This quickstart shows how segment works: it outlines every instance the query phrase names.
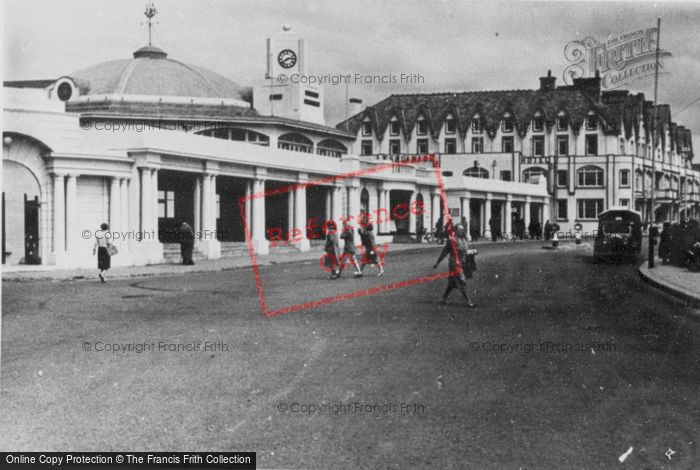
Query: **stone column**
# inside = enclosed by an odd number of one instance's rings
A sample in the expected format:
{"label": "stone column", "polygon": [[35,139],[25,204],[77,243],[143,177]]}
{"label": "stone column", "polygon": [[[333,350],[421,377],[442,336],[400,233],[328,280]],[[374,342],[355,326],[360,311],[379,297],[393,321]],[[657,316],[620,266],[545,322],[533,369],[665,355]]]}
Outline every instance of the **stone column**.
{"label": "stone column", "polygon": [[303,184],[307,179],[305,174],[300,174],[298,178],[299,186],[295,187],[294,192],[294,227],[296,228],[294,236],[298,241],[295,242],[296,246],[299,251],[309,251],[310,247],[310,243],[307,237],[306,225],[307,223],[306,217],[307,213],[306,196],[306,188]]}
{"label": "stone column", "polygon": [[335,188],[331,186],[326,188],[326,192],[325,215],[325,219],[327,220],[331,220],[332,218],[332,206],[333,202],[332,201],[332,197],[334,189]]}
{"label": "stone column", "polygon": [[151,218],[152,204],[151,199],[152,195],[151,184],[151,168],[141,168],[141,218],[141,230],[143,232],[143,240],[147,241],[152,238],[152,235],[144,232],[150,232],[154,229],[151,225]]}
{"label": "stone column", "polygon": [[354,227],[358,227],[358,220],[360,216],[361,211],[360,190],[359,186],[353,186],[348,188],[348,217],[352,226]]}
{"label": "stone column", "polygon": [[508,194],[506,198],[505,211],[504,219],[505,223],[505,232],[506,236],[512,239],[513,238],[512,227],[512,195]]}
{"label": "stone column", "polygon": [[152,197],[152,201],[151,224],[155,232],[154,241],[159,243],[159,215],[158,192],[158,170],[153,168],[151,177]]}
{"label": "stone column", "polygon": [[[70,252],[75,250],[77,246],[77,241],[79,236],[77,228],[77,175],[68,175],[66,185],[65,208],[65,214],[66,226],[65,230],[66,234],[66,251]],[[99,227],[87,227],[85,228],[93,231]],[[73,261],[76,258],[72,257]]]}
{"label": "stone column", "polygon": [[492,194],[487,192],[486,197],[484,204],[484,225],[482,229],[482,233],[487,233],[489,236],[486,238],[492,238],[493,234],[491,232],[491,227],[489,222],[492,217]]}
{"label": "stone column", "polygon": [[[53,250],[56,257],[65,252],[65,179],[63,174],[53,174],[53,181]],[[56,260],[55,263],[58,265],[60,261]],[[90,230],[94,230],[92,227]]]}
{"label": "stone column", "polygon": [[265,229],[266,225],[265,218],[265,180],[261,178],[257,178],[253,183],[252,216],[252,240],[255,253],[261,255],[269,254],[269,244],[265,237]]}
{"label": "stone column", "polygon": [[214,241],[218,241],[217,228],[218,211],[217,208],[217,194],[216,189],[217,175],[211,175],[211,210],[210,214],[211,216],[210,227],[211,233],[209,234],[209,238]]}
{"label": "stone column", "polygon": [[202,181],[202,208],[201,212],[202,222],[202,240],[208,238],[206,232],[211,230],[211,224],[213,208],[212,208],[211,185],[211,179],[209,174],[204,174]]}
{"label": "stone column", "polygon": [[470,223],[471,225],[470,207],[470,201],[469,197],[462,197],[460,203],[461,201],[461,215],[466,221],[467,238],[471,240],[471,236],[470,232],[471,230]]}
{"label": "stone column", "polygon": [[342,198],[343,186],[335,186],[333,190],[332,203],[332,211],[331,218],[335,221],[338,226],[339,231],[340,229],[340,218],[343,217],[342,204]]}
{"label": "stone column", "polygon": [[[440,196],[436,191],[432,195],[431,210],[432,214],[431,219],[431,225],[430,230],[434,230],[438,221],[442,214],[440,212]],[[443,226],[445,221],[443,219]]]}
{"label": "stone column", "polygon": [[541,220],[543,225],[543,227],[546,220],[550,220],[550,223],[554,223],[554,219],[551,214],[550,211],[549,200],[550,199],[546,198],[543,203],[542,208],[542,216]]}
{"label": "stone column", "polygon": [[526,202],[524,204],[524,212],[523,216],[525,228],[526,233],[529,233],[529,229],[531,221],[531,199],[528,195],[526,198]]}
{"label": "stone column", "polygon": [[110,180],[109,212],[109,222],[110,230],[115,231],[119,231],[122,229],[121,225],[121,210],[119,178],[113,176]]}
{"label": "stone column", "polygon": [[[246,221],[247,226],[250,233],[252,234],[252,200],[251,201],[252,189],[252,181],[246,181],[245,186],[245,199],[244,206]],[[251,234],[251,240],[252,236]]]}
{"label": "stone column", "polygon": [[195,178],[194,195],[194,212],[193,210],[194,217],[193,224],[193,228],[196,234],[201,233],[202,227],[201,209],[202,203],[202,181],[200,177]]}
{"label": "stone column", "polygon": [[[129,181],[127,178],[121,178],[120,181],[120,217],[121,215],[120,224],[120,229],[125,232],[128,232],[133,228],[129,226],[128,216],[129,212],[129,198],[128,194],[129,188],[128,189]],[[123,241],[122,245],[127,245]]]}
{"label": "stone column", "polygon": [[216,235],[216,198],[215,189],[216,179],[215,175],[205,173],[202,178],[202,210],[201,214],[202,224],[202,234],[199,247],[204,254],[210,259],[220,258],[221,252],[221,247]]}
{"label": "stone column", "polygon": [[290,189],[287,193],[288,218],[287,232],[287,236],[290,241],[293,237],[292,232],[295,227],[295,219],[294,215],[295,209],[295,189]]}
{"label": "stone column", "polygon": [[379,230],[385,233],[389,232],[391,228],[390,223],[391,218],[390,195],[390,190],[384,189],[386,190],[382,190],[381,203],[381,210],[382,208],[381,217],[382,222],[380,225],[381,229],[378,228],[374,231]]}
{"label": "stone column", "polygon": [[408,208],[409,218],[409,234],[416,234],[416,215],[414,214],[415,210],[415,203],[417,195],[417,191],[412,191],[410,197]]}

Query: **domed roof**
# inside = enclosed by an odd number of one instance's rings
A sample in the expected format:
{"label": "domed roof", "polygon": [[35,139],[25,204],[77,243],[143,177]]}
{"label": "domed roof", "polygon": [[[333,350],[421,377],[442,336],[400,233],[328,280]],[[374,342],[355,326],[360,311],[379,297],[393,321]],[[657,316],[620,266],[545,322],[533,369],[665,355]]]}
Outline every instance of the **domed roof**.
{"label": "domed roof", "polygon": [[240,86],[224,77],[212,71],[167,58],[167,54],[161,49],[154,46],[145,46],[133,53],[134,59],[112,60],[81,69],[69,75],[76,83],[80,89],[80,95],[143,95],[163,97],[169,96],[203,98],[214,98],[242,100]]}

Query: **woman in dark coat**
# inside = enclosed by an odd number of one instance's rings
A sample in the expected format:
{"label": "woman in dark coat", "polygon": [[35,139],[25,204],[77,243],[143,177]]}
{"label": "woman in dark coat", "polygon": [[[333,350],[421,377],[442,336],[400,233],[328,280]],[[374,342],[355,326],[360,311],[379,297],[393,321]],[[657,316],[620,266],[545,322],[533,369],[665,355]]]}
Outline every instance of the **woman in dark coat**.
{"label": "woman in dark coat", "polygon": [[342,273],[346,260],[350,261],[355,269],[354,276],[358,277],[362,276],[361,268],[357,258],[357,249],[354,242],[354,234],[353,229],[349,224],[345,223],[344,225],[344,229],[340,237],[344,242],[342,257],[342,260],[340,264],[340,272]]}
{"label": "woman in dark coat", "polygon": [[376,246],[376,240],[373,231],[373,224],[369,224],[363,229],[358,229],[364,249],[364,253],[361,262],[361,270],[363,270],[366,264],[371,264],[376,265],[379,271],[378,276],[383,276],[384,272],[384,267],[377,253]]}
{"label": "woman in dark coat", "polygon": [[329,221],[325,224],[326,240],[324,249],[325,253],[324,258],[324,266],[330,269],[331,274],[330,279],[337,279],[340,275],[340,271],[339,267],[341,256],[339,245],[339,240],[337,230],[337,226],[334,221]]}
{"label": "woman in dark coat", "polygon": [[[449,267],[450,273],[447,286],[441,300],[443,304],[447,304],[447,299],[452,290],[457,287],[467,303],[467,307],[472,308],[476,305],[470,300],[466,290],[467,285],[465,271],[467,262],[468,246],[465,229],[461,224],[457,224],[453,230],[448,233],[448,239],[442,252],[433,267],[436,268],[443,259],[449,255]],[[455,248],[453,251],[453,243]]]}
{"label": "woman in dark coat", "polygon": [[102,283],[106,282],[106,271],[110,269],[111,265],[111,257],[108,248],[110,244],[109,239],[111,235],[109,231],[109,227],[107,223],[102,223],[100,227],[101,230],[95,233],[95,243],[93,249],[93,256],[97,252],[98,270],[98,276]]}

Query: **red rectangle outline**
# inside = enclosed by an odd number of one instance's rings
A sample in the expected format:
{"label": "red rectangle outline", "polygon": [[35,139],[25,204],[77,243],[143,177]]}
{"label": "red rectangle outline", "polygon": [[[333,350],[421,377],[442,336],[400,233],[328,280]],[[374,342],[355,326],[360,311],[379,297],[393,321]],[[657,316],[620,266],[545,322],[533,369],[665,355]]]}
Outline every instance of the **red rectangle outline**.
{"label": "red rectangle outline", "polygon": [[[421,277],[356,291],[275,309],[268,310],[258,263],[256,257],[245,206],[246,201],[289,192],[301,187],[310,187],[323,185],[345,179],[357,177],[386,170],[398,166],[406,166],[419,162],[432,161],[435,172],[441,199],[443,203],[445,225],[452,223],[437,155],[433,153],[421,156],[415,156],[403,162],[393,162],[368,169],[360,170],[338,175],[333,175],[312,181],[302,182],[240,197],[238,203],[242,219],[257,291],[263,317],[269,317],[316,307],[336,302],[365,296],[393,289],[410,286],[445,278],[451,275],[457,275],[461,268],[461,263],[458,256],[455,256],[456,266],[455,272],[447,271]],[[452,253],[456,255],[456,243],[453,237],[449,237]]]}

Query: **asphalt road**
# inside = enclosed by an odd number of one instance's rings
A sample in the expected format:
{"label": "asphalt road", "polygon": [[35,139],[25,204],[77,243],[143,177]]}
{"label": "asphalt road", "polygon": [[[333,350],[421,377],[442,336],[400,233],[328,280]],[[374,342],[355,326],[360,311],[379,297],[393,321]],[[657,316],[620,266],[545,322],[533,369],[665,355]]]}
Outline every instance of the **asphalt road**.
{"label": "asphalt road", "polygon": [[[589,246],[565,245],[555,252],[534,244],[481,246],[476,274],[468,286],[477,308],[467,310],[456,291],[447,307],[439,304],[445,279],[398,288],[267,318],[263,317],[251,268],[206,274],[111,281],[104,285],[94,281],[3,283],[0,448],[13,451],[186,451],[200,450],[257,451],[259,468],[549,468],[692,469],[700,462],[700,324],[687,308],[638,279],[635,264],[594,265]],[[329,281],[316,262],[261,267],[261,280],[269,310],[418,278],[448,269],[432,270],[438,248],[424,248],[420,252],[388,253],[386,276]],[[210,351],[170,351],[178,347],[212,346]],[[132,350],[109,352],[112,343]]]}

